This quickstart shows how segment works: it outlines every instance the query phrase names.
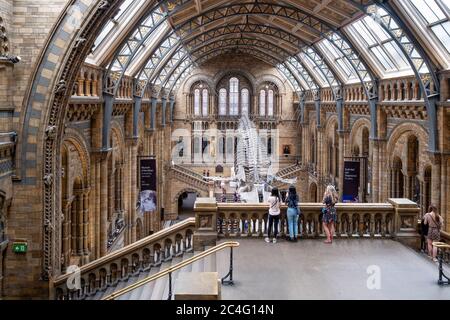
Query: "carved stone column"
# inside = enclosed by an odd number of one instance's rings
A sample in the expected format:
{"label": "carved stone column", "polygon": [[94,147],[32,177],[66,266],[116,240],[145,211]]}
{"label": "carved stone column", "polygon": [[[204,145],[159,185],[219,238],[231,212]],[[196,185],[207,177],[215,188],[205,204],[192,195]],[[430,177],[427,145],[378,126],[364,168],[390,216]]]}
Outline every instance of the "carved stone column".
{"label": "carved stone column", "polygon": [[89,255],[90,252],[89,247],[88,237],[89,233],[89,189],[85,189],[82,196],[83,198],[83,251],[84,255]]}
{"label": "carved stone column", "polygon": [[131,227],[131,242],[136,242],[136,206],[137,200],[136,202],[137,196],[137,180],[136,182],[137,176],[137,140],[133,139],[130,147],[131,157],[131,169],[130,202],[131,203],[130,208],[131,211],[130,214],[132,226]]}
{"label": "carved stone column", "polygon": [[77,204],[76,206],[77,208],[76,212],[77,218],[77,248],[77,254],[81,256],[82,254],[83,256],[83,239],[84,221],[83,223],[84,215],[84,209],[83,192],[82,190],[78,190],[76,196],[76,200],[75,200]]}
{"label": "carved stone column", "polygon": [[72,255],[76,254],[77,244],[77,206],[78,204],[75,197],[72,201],[71,206],[71,255]]}
{"label": "carved stone column", "polygon": [[439,154],[433,154],[431,158],[432,158],[432,167],[431,188],[432,192],[431,193],[431,203],[436,205],[436,206],[441,203],[441,155]]}
{"label": "carved stone column", "polygon": [[373,170],[372,175],[372,202],[379,202],[379,185],[380,187],[379,180],[379,143],[377,139],[371,139],[370,141],[372,152],[372,166]]}
{"label": "carved stone column", "polygon": [[100,164],[100,241],[99,245],[100,249],[100,256],[104,256],[107,252],[108,231],[107,228],[108,223],[107,219],[108,211],[108,156],[104,156]]}
{"label": "carved stone column", "polygon": [[[64,261],[63,265],[64,269],[68,266],[70,259],[70,248],[71,242],[70,244],[71,230],[71,204],[68,200],[63,207],[64,220],[62,226],[63,230],[62,249],[61,255],[62,255]],[[61,270],[64,271],[66,270]]]}

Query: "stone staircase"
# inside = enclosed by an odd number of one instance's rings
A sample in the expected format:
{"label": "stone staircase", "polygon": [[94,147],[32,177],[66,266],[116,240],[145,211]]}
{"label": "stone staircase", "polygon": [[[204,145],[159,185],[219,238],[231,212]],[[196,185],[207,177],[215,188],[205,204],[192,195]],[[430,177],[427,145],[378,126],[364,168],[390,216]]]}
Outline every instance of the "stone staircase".
{"label": "stone staircase", "polygon": [[191,170],[178,165],[174,165],[170,167],[170,169],[173,177],[194,187],[196,187],[204,191],[208,191],[209,187],[208,182],[204,180],[202,175],[195,172]]}

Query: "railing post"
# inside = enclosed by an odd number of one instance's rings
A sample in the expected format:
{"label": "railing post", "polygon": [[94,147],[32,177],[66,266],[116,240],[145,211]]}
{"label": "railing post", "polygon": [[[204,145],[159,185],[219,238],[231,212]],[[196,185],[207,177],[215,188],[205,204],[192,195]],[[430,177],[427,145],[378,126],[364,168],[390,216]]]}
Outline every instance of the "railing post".
{"label": "railing post", "polygon": [[168,277],[169,275],[169,293],[167,301],[168,300],[172,300],[172,272],[169,272]]}
{"label": "railing post", "polygon": [[[221,279],[221,283],[223,284],[234,285],[233,278],[233,247],[230,247],[230,265],[228,274]],[[225,279],[229,278],[229,280],[225,280]]]}
{"label": "railing post", "polygon": [[215,246],[216,244],[218,234],[217,233],[217,203],[215,198],[197,198],[194,207],[196,222],[196,229],[193,236],[194,244],[193,242],[194,251],[203,251],[205,248],[205,246]]}
{"label": "railing post", "polygon": [[420,249],[420,236],[417,231],[417,223],[419,215],[420,209],[415,202],[408,199],[391,198],[387,201],[393,205],[394,212],[393,227],[394,235],[395,239],[403,243],[408,246],[418,249]]}

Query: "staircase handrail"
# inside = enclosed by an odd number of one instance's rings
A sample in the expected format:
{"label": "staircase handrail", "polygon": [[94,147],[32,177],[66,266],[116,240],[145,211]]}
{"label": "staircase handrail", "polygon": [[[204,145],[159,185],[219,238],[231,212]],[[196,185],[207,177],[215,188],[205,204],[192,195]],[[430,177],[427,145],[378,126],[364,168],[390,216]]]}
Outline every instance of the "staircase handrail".
{"label": "staircase handrail", "polygon": [[153,275],[151,275],[137,282],[107,296],[101,299],[104,300],[113,300],[118,297],[123,295],[144,285],[151,282],[156,280],[164,276],[169,275],[169,298],[170,300],[172,295],[171,282],[171,276],[173,272],[193,263],[198,260],[202,259],[221,250],[228,248],[231,248],[230,270],[229,274],[222,279],[222,283],[226,277],[230,276],[230,281],[232,281],[232,251],[233,247],[238,247],[239,243],[235,241],[227,241],[206,250],[174,265]]}

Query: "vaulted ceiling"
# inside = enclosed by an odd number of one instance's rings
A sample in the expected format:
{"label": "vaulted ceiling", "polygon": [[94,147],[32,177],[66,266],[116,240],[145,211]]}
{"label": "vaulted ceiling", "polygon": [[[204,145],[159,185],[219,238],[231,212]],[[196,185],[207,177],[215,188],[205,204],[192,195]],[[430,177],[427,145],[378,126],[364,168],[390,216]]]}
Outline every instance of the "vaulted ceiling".
{"label": "vaulted ceiling", "polygon": [[[368,93],[373,88],[376,79],[395,72],[426,74],[431,70],[439,69],[435,59],[428,59],[427,54],[416,40],[416,34],[409,30],[407,19],[397,14],[399,10],[395,0],[372,5],[373,0],[285,0],[281,1],[265,0],[230,1],[220,0],[162,0],[153,2],[142,0],[124,0],[123,7],[103,33],[101,41],[88,60],[107,68],[109,81],[105,90],[114,93],[121,78],[126,74],[136,77],[138,94],[151,84],[164,88],[171,92],[191,70],[218,55],[230,52],[246,53],[279,68],[290,81],[296,91],[316,89],[325,86],[336,86],[353,81],[364,83]],[[370,34],[366,37],[377,39],[365,39],[364,28],[368,28]],[[448,15],[446,4],[441,3],[442,10]],[[371,14],[371,21],[362,21]]]}

